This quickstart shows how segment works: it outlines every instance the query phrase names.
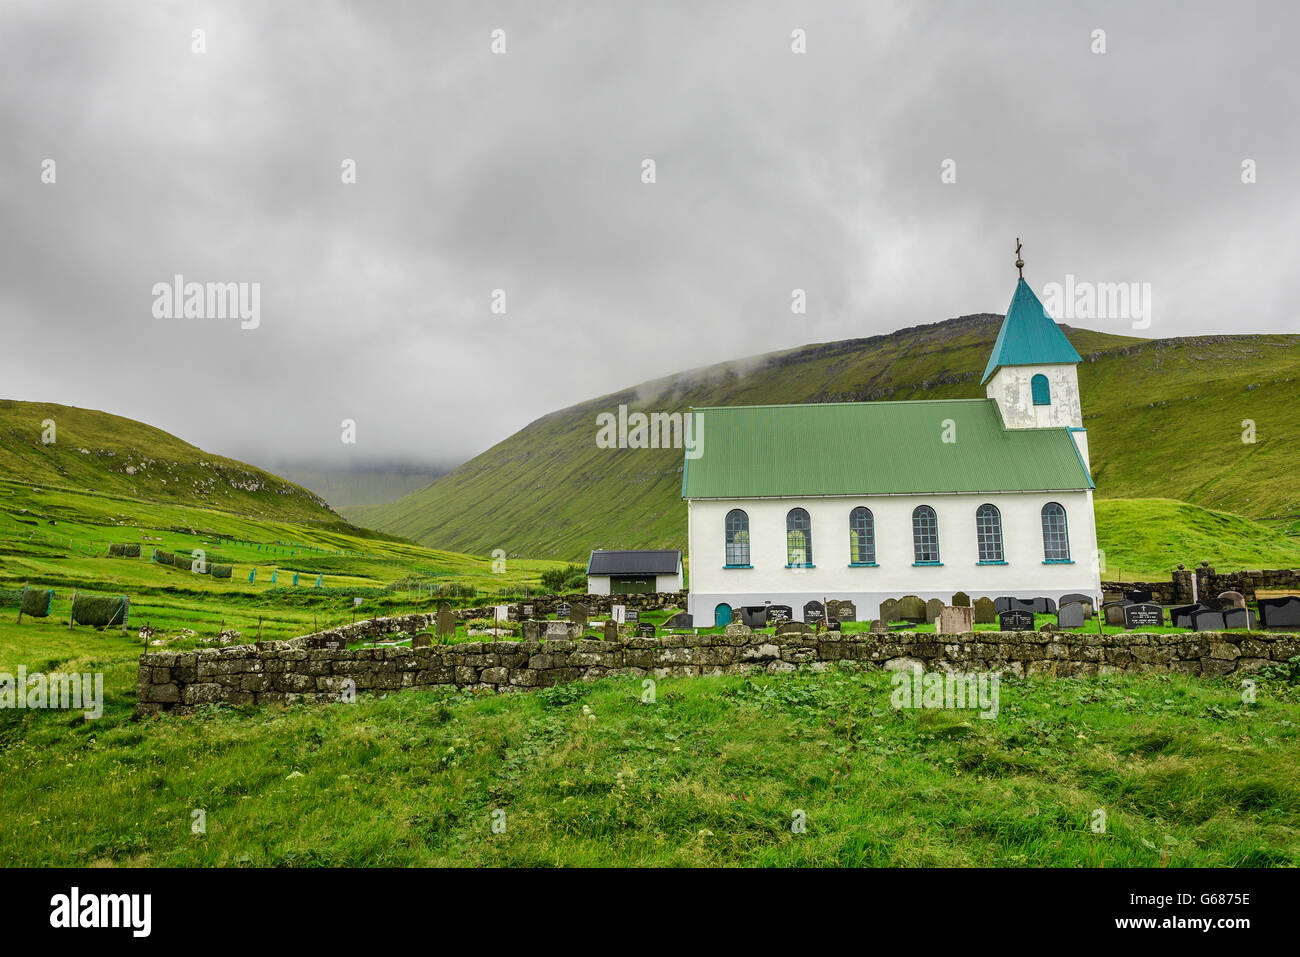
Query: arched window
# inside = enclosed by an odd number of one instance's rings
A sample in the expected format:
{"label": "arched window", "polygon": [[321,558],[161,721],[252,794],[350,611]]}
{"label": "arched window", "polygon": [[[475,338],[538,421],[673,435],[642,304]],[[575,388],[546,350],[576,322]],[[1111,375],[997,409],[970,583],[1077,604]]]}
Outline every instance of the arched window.
{"label": "arched window", "polygon": [[915,564],[939,564],[939,549],[936,514],[931,507],[922,505],[916,508],[912,514],[913,527]]}
{"label": "arched window", "polygon": [[1002,530],[999,510],[993,504],[984,504],[978,508],[976,518],[977,531],[978,559],[981,563],[999,563],[1004,561]]}
{"label": "arched window", "polygon": [[1044,560],[1048,562],[1070,562],[1070,555],[1066,512],[1060,504],[1053,502],[1045,505],[1041,511],[1044,548]]}
{"label": "arched window", "polygon": [[849,525],[850,551],[850,562],[855,565],[866,565],[875,564],[876,558],[874,535],[874,520],[871,511],[865,507],[856,507],[851,511]]}
{"label": "arched window", "polygon": [[1046,376],[1040,373],[1033,376],[1031,380],[1031,384],[1032,400],[1034,405],[1050,405],[1051,403],[1049,382]]}
{"label": "arched window", "polygon": [[811,532],[811,522],[808,512],[801,508],[794,508],[787,513],[787,566],[792,567],[811,567],[813,563]]}
{"label": "arched window", "polygon": [[749,520],[746,512],[739,509],[732,509],[725,517],[725,564],[729,567],[745,567],[750,565],[750,553]]}

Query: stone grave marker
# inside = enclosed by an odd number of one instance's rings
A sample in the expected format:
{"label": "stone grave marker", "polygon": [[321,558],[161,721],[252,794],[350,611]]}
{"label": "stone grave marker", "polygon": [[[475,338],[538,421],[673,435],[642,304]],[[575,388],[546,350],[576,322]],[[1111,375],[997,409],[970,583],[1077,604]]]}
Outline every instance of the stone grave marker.
{"label": "stone grave marker", "polygon": [[1058,604],[1062,606],[1068,603],[1075,602],[1092,606],[1094,601],[1093,597],[1079,593],[1072,593],[1061,596]]}
{"label": "stone grave marker", "polygon": [[1211,609],[1200,603],[1175,607],[1170,610],[1170,622],[1173,627],[1193,628],[1192,615],[1196,612]]}
{"label": "stone grave marker", "polygon": [[890,598],[881,603],[879,610],[879,619],[882,623],[886,623],[897,620],[901,617],[899,613],[899,604],[898,600]]}
{"label": "stone grave marker", "polygon": [[415,649],[430,647],[431,645],[432,636],[427,632],[421,632],[412,636],[412,648]]}
{"label": "stone grave marker", "polygon": [[940,613],[937,624],[937,632],[943,634],[962,634],[974,631],[974,609],[969,606],[943,606]]}
{"label": "stone grave marker", "polygon": [[805,604],[803,608],[803,618],[805,623],[810,624],[821,621],[826,617],[825,612],[825,608],[821,602],[814,600]]}
{"label": "stone grave marker", "polygon": [[585,630],[588,622],[588,611],[585,605],[578,603],[573,606],[571,610],[571,620]]}
{"label": "stone grave marker", "polygon": [[925,620],[929,623],[934,623],[938,618],[944,606],[941,600],[936,598],[926,602],[925,607],[926,611]]}
{"label": "stone grave marker", "polygon": [[639,623],[640,617],[640,613],[638,609],[628,608],[625,612],[625,620],[627,624],[634,624]]}
{"label": "stone grave marker", "polygon": [[1124,592],[1124,598],[1127,602],[1144,604],[1152,602],[1152,594],[1150,590],[1142,589],[1137,589]]}
{"label": "stone grave marker", "polygon": [[1014,599],[1008,596],[999,596],[994,601],[995,612],[1000,613],[1011,609]]}
{"label": "stone grave marker", "polygon": [[455,619],[450,606],[444,603],[439,606],[435,630],[439,640],[446,641],[455,634]]}
{"label": "stone grave marker", "polygon": [[1245,598],[1242,593],[1235,591],[1225,591],[1217,597],[1222,601],[1231,602],[1231,607],[1236,608],[1243,609],[1247,607]]}
{"label": "stone grave marker", "polygon": [[1281,598],[1260,598],[1257,603],[1259,610],[1260,622],[1263,627],[1268,629],[1281,628],[1295,628],[1300,627],[1300,599],[1293,597]]}
{"label": "stone grave marker", "polygon": [[1208,609],[1199,609],[1191,614],[1191,627],[1197,632],[1220,631],[1226,630],[1226,623],[1224,613],[1218,610]]}
{"label": "stone grave marker", "polygon": [[885,622],[879,619],[872,619],[869,629],[869,633],[874,634],[889,634],[890,630]]}
{"label": "stone grave marker", "polygon": [[926,603],[916,595],[908,595],[899,600],[898,607],[898,615],[902,620],[919,623],[926,620]]}
{"label": "stone grave marker", "polygon": [[508,607],[508,612],[507,617],[509,621],[520,621],[520,606],[513,604]]}
{"label": "stone grave marker", "polygon": [[1164,624],[1164,618],[1163,609],[1158,605],[1148,602],[1137,602],[1123,606],[1124,628],[1131,630],[1144,627],[1160,626]]}
{"label": "stone grave marker", "polygon": [[684,612],[680,612],[672,617],[665,623],[665,627],[678,628],[693,628],[693,616]]}
{"label": "stone grave marker", "polygon": [[557,620],[567,620],[570,618],[571,610],[570,604],[566,602],[562,602],[556,606],[556,616]]}
{"label": "stone grave marker", "polygon": [[611,618],[604,621],[603,632],[603,639],[606,641],[618,641],[618,622]]}
{"label": "stone grave marker", "polygon": [[790,620],[781,623],[776,629],[775,634],[780,636],[789,635],[809,635],[813,633],[813,628],[809,625],[802,622]]}
{"label": "stone grave marker", "polygon": [[831,602],[828,608],[828,615],[833,618],[842,621],[857,622],[857,609],[855,603],[850,600],[839,600]]}
{"label": "stone grave marker", "polygon": [[1036,597],[1031,600],[1034,612],[1041,614],[1054,614],[1057,610],[1057,606],[1056,601],[1048,597]]}
{"label": "stone grave marker", "polygon": [[619,604],[611,605],[611,616],[612,620],[619,624],[625,623],[626,619],[626,606]]}
{"label": "stone grave marker", "polygon": [[775,625],[782,621],[793,620],[793,610],[791,606],[774,604],[767,606],[767,621],[769,625]]}
{"label": "stone grave marker", "polygon": [[997,622],[997,614],[994,601],[986,597],[982,597],[974,600],[973,604],[974,622],[980,624],[991,624]]}
{"label": "stone grave marker", "polygon": [[951,603],[953,607],[971,607],[971,600],[968,594],[960,591],[953,595]]}
{"label": "stone grave marker", "polygon": [[999,629],[1004,632],[1027,631],[1034,631],[1034,617],[1032,612],[1022,609],[1010,609],[999,614]]}
{"label": "stone grave marker", "polygon": [[1078,601],[1061,605],[1057,610],[1057,624],[1059,628],[1078,628],[1084,624],[1084,605]]}
{"label": "stone grave marker", "polygon": [[1123,626],[1125,623],[1125,611],[1126,603],[1122,602],[1109,602],[1103,604],[1102,608],[1105,624]]}
{"label": "stone grave marker", "polygon": [[766,627],[768,620],[768,606],[763,605],[761,606],[743,606],[741,609],[743,623],[752,629],[758,629]]}
{"label": "stone grave marker", "polygon": [[525,619],[532,619],[534,616],[534,606],[530,604],[526,604],[522,606],[522,614]]}
{"label": "stone grave marker", "polygon": [[638,625],[636,630],[638,637],[652,639],[656,638],[656,630],[654,625],[650,623],[643,623]]}
{"label": "stone grave marker", "polygon": [[1229,629],[1247,628],[1254,629],[1257,625],[1256,617],[1250,609],[1243,607],[1241,608],[1232,608],[1223,613],[1225,621],[1225,627]]}

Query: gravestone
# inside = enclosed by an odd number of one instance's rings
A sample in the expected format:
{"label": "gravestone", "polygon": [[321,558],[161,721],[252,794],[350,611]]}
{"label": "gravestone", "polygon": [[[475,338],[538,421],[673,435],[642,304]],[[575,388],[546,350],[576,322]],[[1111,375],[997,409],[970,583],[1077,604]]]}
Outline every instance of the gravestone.
{"label": "gravestone", "polygon": [[973,608],[966,606],[954,606],[943,606],[938,619],[937,632],[943,634],[963,634],[974,630]]}
{"label": "gravestone", "polygon": [[1257,623],[1254,613],[1246,607],[1229,609],[1224,613],[1225,627],[1230,629],[1243,628],[1255,629]]}
{"label": "gravestone", "polygon": [[520,621],[520,606],[511,604],[513,605],[508,606],[508,620],[513,621]]}
{"label": "gravestone", "polygon": [[879,619],[872,619],[869,629],[869,633],[874,634],[889,634],[890,630],[885,622],[884,622]]}
{"label": "gravestone", "polygon": [[926,622],[931,623],[936,622],[944,606],[943,602],[939,599],[932,599],[926,602]]}
{"label": "gravestone", "polygon": [[630,608],[625,610],[625,619],[626,623],[631,624],[639,623],[640,617],[639,619],[640,613],[638,609],[632,609]]}
{"label": "gravestone", "polygon": [[1222,601],[1231,602],[1231,607],[1241,609],[1247,608],[1246,603],[1243,593],[1235,591],[1225,591],[1217,597]]}
{"label": "gravestone", "polygon": [[693,616],[684,612],[675,615],[665,623],[665,627],[678,628],[693,628]]}
{"label": "gravestone", "polygon": [[509,620],[509,606],[505,605],[494,606],[494,620],[498,621]]}
{"label": "gravestone", "polygon": [[638,625],[636,630],[638,637],[652,639],[656,638],[656,630],[654,625],[650,623],[644,623]]}
{"label": "gravestone", "polygon": [[971,599],[966,593],[959,591],[953,595],[951,603],[952,607],[971,607]]}
{"label": "gravestone", "polygon": [[1057,624],[1059,628],[1078,628],[1084,624],[1084,604],[1077,602],[1070,602],[1059,607],[1057,611]]}
{"label": "gravestone", "polygon": [[1034,631],[1034,617],[1031,611],[1020,609],[1010,609],[999,614],[999,629],[1004,632],[1025,631]]}
{"label": "gravestone", "polygon": [[1193,614],[1199,611],[1208,610],[1208,606],[1198,603],[1175,607],[1170,610],[1170,622],[1173,627],[1193,628],[1192,618]]}
{"label": "gravestone", "polygon": [[1227,628],[1224,613],[1218,610],[1201,609],[1191,613],[1191,627],[1196,631],[1222,631]]}
{"label": "gravestone", "polygon": [[1012,607],[1012,603],[1015,599],[1008,596],[1001,596],[994,600],[995,612],[1000,613],[1008,610]]}
{"label": "gravestone", "polygon": [[532,619],[534,616],[534,606],[530,604],[526,604],[522,606],[522,614],[525,619]]}
{"label": "gravestone", "polygon": [[611,618],[605,621],[603,628],[603,639],[606,641],[618,641],[618,622]]}
{"label": "gravestone", "polygon": [[611,617],[616,623],[621,624],[626,621],[626,606],[617,604],[611,606]]}
{"label": "gravestone", "polygon": [[1129,602],[1146,604],[1152,602],[1152,594],[1150,590],[1142,589],[1137,589],[1124,592],[1124,599]]}
{"label": "gravestone", "polygon": [[1053,599],[1045,597],[1036,597],[1030,600],[1034,612],[1040,614],[1052,614],[1057,611],[1057,607],[1056,603]]}
{"label": "gravestone", "polygon": [[991,624],[997,622],[997,613],[994,602],[986,597],[982,597],[974,600],[973,604],[974,622],[978,624]]}
{"label": "gravestone", "polygon": [[431,646],[432,636],[427,632],[421,632],[412,636],[412,648],[417,649]]}
{"label": "gravestone", "polygon": [[760,606],[745,606],[741,608],[743,623],[752,629],[760,629],[766,627],[768,622],[768,606],[762,605]]}
{"label": "gravestone", "polygon": [[1108,602],[1103,604],[1102,608],[1105,624],[1123,626],[1125,623],[1125,615],[1124,610],[1127,604],[1123,602]]}
{"label": "gravestone", "polygon": [[855,603],[850,600],[834,600],[828,603],[827,612],[828,616],[839,621],[848,621],[853,622],[857,621],[857,611]]}
{"label": "gravestone", "polygon": [[1071,593],[1062,596],[1059,601],[1059,605],[1063,606],[1068,603],[1075,602],[1091,606],[1094,600],[1092,596],[1086,595],[1079,593]]}
{"label": "gravestone", "polygon": [[810,624],[823,620],[825,617],[825,608],[821,602],[814,600],[805,604],[803,608],[803,619],[805,623]]}
{"label": "gravestone", "polygon": [[767,605],[767,621],[769,625],[775,625],[782,621],[787,621],[793,619],[793,610],[791,606],[785,605],[774,605]]}
{"label": "gravestone", "polygon": [[455,635],[455,619],[450,606],[444,603],[440,605],[438,610],[435,631],[440,640],[444,641]]}
{"label": "gravestone", "polygon": [[921,622],[926,620],[926,604],[918,596],[908,595],[899,600],[897,612],[900,619],[912,622]]}
{"label": "gravestone", "polygon": [[1033,598],[1024,600],[1014,597],[1009,599],[1008,610],[1016,610],[1027,611],[1031,613],[1036,613],[1039,607]]}
{"label": "gravestone", "polygon": [[556,608],[556,616],[557,620],[568,620],[571,612],[571,606],[566,602],[561,602]]}
{"label": "gravestone", "polygon": [[839,631],[841,628],[841,623],[839,619],[832,617],[828,617],[824,623],[827,630],[832,631]]}
{"label": "gravestone", "polygon": [[775,634],[779,636],[790,635],[808,635],[813,633],[813,629],[809,625],[802,622],[792,620],[783,622],[776,628]]}
{"label": "gravestone", "polygon": [[1260,623],[1264,628],[1293,628],[1300,627],[1300,599],[1293,597],[1263,598],[1258,600]]}
{"label": "gravestone", "polygon": [[891,598],[886,600],[880,604],[879,613],[879,621],[886,623],[897,620],[901,617],[899,613],[899,601]]}
{"label": "gravestone", "polygon": [[571,620],[582,628],[586,628],[588,620],[588,612],[585,605],[579,603],[574,605],[571,611]]}
{"label": "gravestone", "polygon": [[1129,630],[1143,627],[1162,626],[1164,622],[1163,609],[1158,605],[1148,602],[1136,602],[1123,606],[1124,627]]}

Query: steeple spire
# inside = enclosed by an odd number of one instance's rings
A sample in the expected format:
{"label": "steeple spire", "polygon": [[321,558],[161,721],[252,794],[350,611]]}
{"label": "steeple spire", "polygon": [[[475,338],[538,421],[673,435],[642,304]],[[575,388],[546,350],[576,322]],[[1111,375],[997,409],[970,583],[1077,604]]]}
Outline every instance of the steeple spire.
{"label": "steeple spire", "polygon": [[1016,260],[1015,264],[1019,272],[1019,278],[1023,279],[1023,272],[1024,262],[1020,255],[1022,246],[1019,237],[1016,238]]}

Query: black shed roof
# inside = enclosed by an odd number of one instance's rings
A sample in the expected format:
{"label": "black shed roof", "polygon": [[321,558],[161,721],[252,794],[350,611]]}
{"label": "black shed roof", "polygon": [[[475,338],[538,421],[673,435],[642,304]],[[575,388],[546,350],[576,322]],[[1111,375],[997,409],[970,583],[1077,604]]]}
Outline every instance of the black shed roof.
{"label": "black shed roof", "polygon": [[625,551],[596,550],[591,552],[588,568],[588,575],[670,575],[678,573],[681,563],[681,550],[647,550]]}

